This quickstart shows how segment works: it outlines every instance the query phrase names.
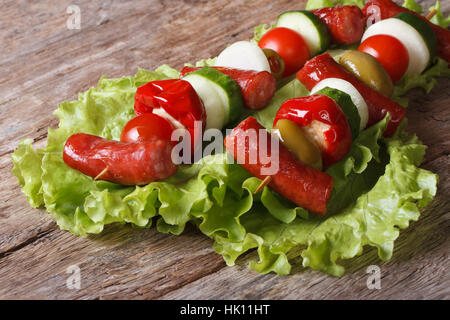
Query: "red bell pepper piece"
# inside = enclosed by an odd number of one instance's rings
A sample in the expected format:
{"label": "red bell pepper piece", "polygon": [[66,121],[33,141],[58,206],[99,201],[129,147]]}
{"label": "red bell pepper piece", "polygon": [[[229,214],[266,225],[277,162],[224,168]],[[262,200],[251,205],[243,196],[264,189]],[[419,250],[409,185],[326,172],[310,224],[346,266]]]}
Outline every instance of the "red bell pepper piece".
{"label": "red bell pepper piece", "polygon": [[206,112],[202,102],[194,89],[189,82],[178,79],[170,79],[150,82],[138,88],[135,97],[135,104],[134,109],[136,115],[141,115],[145,113],[152,113],[154,109],[162,108],[171,116],[185,127],[191,135],[192,149],[201,137],[195,137],[194,130],[196,121],[201,121],[203,130],[206,124]]}
{"label": "red bell pepper piece", "polygon": [[310,96],[291,99],[285,102],[278,111],[274,121],[274,128],[279,119],[290,120],[306,130],[306,131],[312,139],[319,147],[322,153],[323,163],[325,168],[341,160],[350,150],[352,142],[352,137],[351,130],[345,115],[338,104],[332,99],[324,95],[314,95]]}

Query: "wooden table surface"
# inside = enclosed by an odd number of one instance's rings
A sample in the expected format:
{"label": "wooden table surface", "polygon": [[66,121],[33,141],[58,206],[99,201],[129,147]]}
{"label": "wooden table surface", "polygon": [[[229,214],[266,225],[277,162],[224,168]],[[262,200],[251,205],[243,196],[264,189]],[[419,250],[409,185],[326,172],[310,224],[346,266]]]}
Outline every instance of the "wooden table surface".
{"label": "wooden table surface", "polygon": [[[179,69],[185,63],[217,55],[226,44],[251,38],[253,26],[274,21],[278,14],[288,9],[304,8],[305,0],[291,1],[283,0],[225,1],[189,0],[90,1],[86,0],[36,1],[2,0],[0,26],[0,298],[89,299],[129,298],[134,299],[324,299],[362,299],[450,298],[449,259],[449,208],[450,92],[450,81],[442,78],[429,96],[418,90],[410,94],[411,102],[408,109],[409,127],[429,147],[423,167],[437,173],[441,177],[436,199],[422,214],[420,219],[400,234],[392,260],[384,263],[378,259],[374,249],[366,249],[363,255],[344,262],[348,273],[341,278],[334,278],[316,271],[295,267],[293,276],[279,277],[273,274],[261,275],[248,269],[246,265],[255,253],[248,254],[234,267],[227,267],[221,256],[213,252],[212,241],[193,228],[189,228],[180,236],[160,234],[155,229],[145,230],[116,225],[108,226],[102,234],[83,238],[59,230],[50,216],[44,211],[30,208],[11,173],[11,154],[21,138],[35,138],[35,146],[44,146],[48,127],[57,127],[57,119],[51,114],[61,101],[76,99],[77,93],[96,85],[100,76],[117,77],[134,74],[138,67],[152,69],[165,62]],[[66,27],[68,5],[78,5],[81,11],[81,30],[71,30]],[[381,268],[381,290],[367,289],[367,266],[374,264]],[[81,289],[69,289],[66,285],[70,265],[77,265],[81,271]],[[441,1],[444,13],[450,14],[450,1]],[[421,1],[427,7],[434,1]]]}

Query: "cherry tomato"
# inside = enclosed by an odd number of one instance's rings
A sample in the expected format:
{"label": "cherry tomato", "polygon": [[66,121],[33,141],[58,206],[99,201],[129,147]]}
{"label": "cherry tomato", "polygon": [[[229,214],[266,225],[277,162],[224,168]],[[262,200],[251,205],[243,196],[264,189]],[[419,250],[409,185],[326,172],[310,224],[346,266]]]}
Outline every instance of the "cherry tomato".
{"label": "cherry tomato", "polygon": [[[151,113],[148,113],[135,117],[128,122],[125,126],[122,132],[120,140],[123,142],[152,142],[158,140],[171,141],[171,136],[174,129],[173,125],[165,119],[155,114]],[[176,140],[171,143],[176,145]]]}
{"label": "cherry tomato", "polygon": [[388,35],[375,35],[367,39],[359,46],[358,50],[370,54],[378,60],[390,76],[393,82],[400,80],[403,76],[408,68],[409,62],[409,55],[405,46],[397,39]]}
{"label": "cherry tomato", "polygon": [[285,70],[282,77],[288,76],[298,71],[310,57],[310,51],[308,45],[300,34],[290,29],[281,27],[268,31],[260,40],[258,46],[263,49],[271,49],[278,53],[283,58],[285,66]]}

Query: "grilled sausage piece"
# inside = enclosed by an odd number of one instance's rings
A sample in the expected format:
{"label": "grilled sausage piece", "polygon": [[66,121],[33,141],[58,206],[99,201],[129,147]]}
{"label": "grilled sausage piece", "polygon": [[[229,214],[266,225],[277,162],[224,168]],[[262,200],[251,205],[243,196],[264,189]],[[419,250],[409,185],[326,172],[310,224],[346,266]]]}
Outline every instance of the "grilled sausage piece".
{"label": "grilled sausage piece", "polygon": [[[275,191],[287,199],[299,206],[319,215],[325,215],[327,211],[327,204],[332,192],[334,181],[332,177],[326,173],[312,168],[300,162],[283,144],[279,144],[278,154],[272,154],[271,145],[271,135],[257,121],[254,117],[249,117],[239,124],[225,139],[225,144],[227,152],[234,157],[243,168],[256,177],[260,179],[264,179],[268,176],[263,173],[262,168],[267,168],[273,165],[273,161],[278,161],[278,169],[276,173],[270,175],[272,179],[268,186]],[[261,137],[260,132],[265,135],[264,140],[267,141],[267,153],[271,161],[262,161],[260,154],[262,135]],[[251,130],[256,135],[257,139],[251,139]],[[250,160],[255,156],[256,161]],[[239,159],[245,160],[242,164]]]}
{"label": "grilled sausage piece", "polygon": [[177,172],[177,166],[171,161],[171,152],[173,147],[170,141],[160,140],[149,142],[135,142],[127,143],[109,140],[99,137],[83,133],[79,133],[71,136],[66,142],[63,153],[63,159],[66,164],[75,169],[91,177],[124,185],[144,185],[154,181],[166,179]]}

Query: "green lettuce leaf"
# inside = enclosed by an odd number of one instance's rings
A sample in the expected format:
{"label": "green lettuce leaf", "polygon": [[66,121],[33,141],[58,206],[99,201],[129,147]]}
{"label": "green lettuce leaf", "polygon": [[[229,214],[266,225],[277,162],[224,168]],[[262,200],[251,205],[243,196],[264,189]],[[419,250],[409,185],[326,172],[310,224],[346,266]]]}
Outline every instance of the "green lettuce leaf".
{"label": "green lettuce leaf", "polygon": [[428,95],[437,83],[436,77],[450,77],[450,69],[448,63],[444,60],[440,58],[437,58],[435,63],[428,69],[421,74],[411,74],[404,77],[399,81],[395,84],[394,89],[393,95],[394,99],[400,97],[410,90],[414,88],[422,88]]}
{"label": "green lettuce leaf", "polygon": [[373,187],[379,177],[384,173],[384,169],[387,163],[386,157],[383,153],[384,149],[380,145],[383,133],[387,127],[388,121],[388,116],[382,121],[360,133],[352,145],[350,152],[340,161],[327,169],[327,173],[331,175],[334,179],[334,186],[332,195],[327,209],[330,214],[338,212],[355,201],[359,196]]}
{"label": "green lettuce leaf", "polygon": [[185,63],[184,65],[190,67],[199,67],[214,66],[217,58],[215,56],[214,58],[210,58],[204,59],[198,61],[194,64],[189,63]]}
{"label": "green lettuce leaf", "polygon": [[406,8],[419,14],[421,14],[424,12],[422,6],[419,4],[414,0],[404,0],[404,2],[402,6]]}
{"label": "green lettuce leaf", "polygon": [[[450,15],[446,17],[443,16],[441,9],[440,2],[436,0],[436,4],[428,9],[428,13],[434,10],[436,10],[436,14],[432,17],[430,21],[437,25],[441,26],[443,28],[447,28],[450,23]],[[425,13],[421,5],[414,0],[404,0],[404,2],[402,6],[419,14]]]}
{"label": "green lettuce leaf", "polygon": [[250,41],[257,43],[258,43],[264,34],[274,28],[276,26],[270,26],[266,24],[262,24],[255,27],[254,28],[254,36],[252,40]]}
{"label": "green lettuce leaf", "polygon": [[216,57],[214,58],[210,58],[201,60],[196,62],[195,66],[197,67],[214,66],[217,58]]}
{"label": "green lettuce leaf", "polygon": [[31,139],[26,139],[19,144],[19,145],[12,155],[12,159],[14,166],[12,170],[13,175],[17,177],[19,185],[21,188],[31,206],[35,208],[40,207],[44,202],[42,191],[42,182],[40,178],[42,174],[42,167],[39,165],[42,161],[43,154],[42,150],[34,150],[31,145],[32,141]]}
{"label": "green lettuce leaf", "polygon": [[365,245],[378,248],[378,254],[381,259],[388,260],[392,255],[394,240],[399,236],[399,230],[408,227],[410,221],[416,221],[419,216],[419,208],[427,205],[436,193],[437,176],[430,172],[416,167],[423,161],[425,146],[416,138],[402,133],[392,139],[383,140],[389,160],[382,175],[371,189],[359,197],[355,202],[338,213],[326,218],[314,216],[307,220],[297,218],[289,224],[283,223],[272,216],[261,206],[256,205],[240,219],[241,225],[248,231],[243,241],[233,241],[219,234],[214,235],[215,242],[214,249],[224,257],[228,265],[233,265],[239,256],[251,249],[257,248],[259,260],[250,262],[250,268],[262,273],[275,272],[280,275],[290,274],[292,260],[300,256],[304,267],[320,270],[335,276],[342,276],[345,270],[338,262],[341,259],[348,259],[361,254]]}
{"label": "green lettuce leaf", "polygon": [[435,5],[429,8],[429,12],[433,11],[431,10],[435,10],[437,11],[434,17],[431,18],[431,20],[434,24],[438,25],[443,28],[447,29],[450,23],[450,16],[449,14],[446,18],[442,13],[440,3],[438,0]]}
{"label": "green lettuce leaf", "polygon": [[320,8],[332,7],[339,4],[340,5],[355,5],[361,8],[364,6],[365,0],[308,0],[308,1],[306,5],[306,10],[312,10]]}

